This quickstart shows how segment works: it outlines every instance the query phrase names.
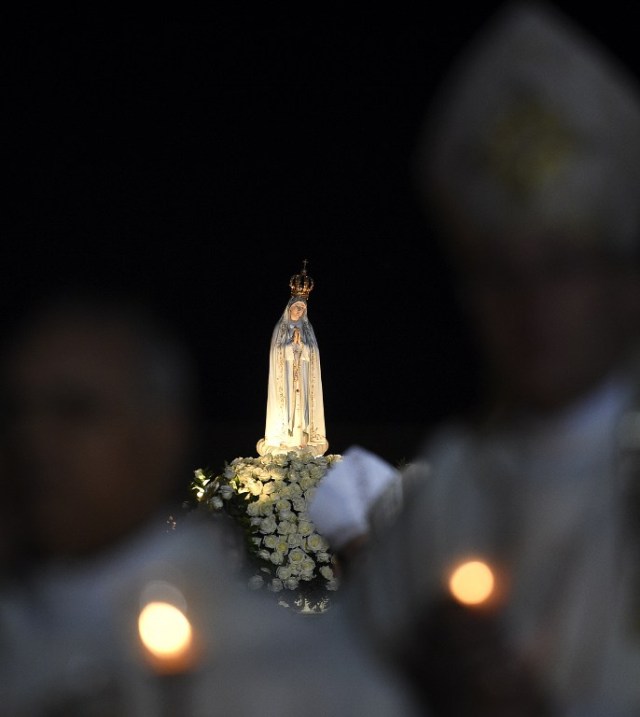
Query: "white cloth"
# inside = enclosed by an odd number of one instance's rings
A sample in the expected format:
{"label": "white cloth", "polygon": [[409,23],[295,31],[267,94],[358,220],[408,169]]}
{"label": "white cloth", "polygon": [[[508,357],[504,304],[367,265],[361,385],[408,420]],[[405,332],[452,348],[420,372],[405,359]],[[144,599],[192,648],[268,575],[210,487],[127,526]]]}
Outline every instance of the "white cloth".
{"label": "white cloth", "polygon": [[[305,300],[294,296],[289,301],[273,332],[270,347],[265,435],[256,443],[259,456],[268,453],[284,452],[308,446],[318,455],[324,454],[328,448],[325,424],[323,394],[319,348],[306,308],[302,317],[296,322],[291,321],[290,312],[291,305],[298,302],[308,305]],[[297,332],[300,338],[300,344],[293,341]]]}
{"label": "white cloth", "polygon": [[323,478],[314,495],[309,508],[310,516],[317,529],[330,543],[333,549],[339,550],[350,541],[369,534],[370,529],[370,513],[375,503],[383,494],[388,495],[394,506],[400,508],[402,489],[399,471],[378,456],[358,446],[352,446],[344,452],[342,459],[333,466]]}
{"label": "white cloth", "polygon": [[[420,717],[404,680],[365,648],[360,636],[336,608],[323,615],[305,616],[289,613],[263,593],[253,593],[229,571],[229,539],[210,521],[179,521],[175,532],[165,533],[161,521],[96,562],[53,566],[35,576],[33,582],[0,591],[0,712],[13,717],[39,717],[43,715],[114,715],[136,717],[166,713],[167,689],[180,704],[174,713],[200,717],[223,714],[227,717],[284,717],[340,715],[347,717]],[[196,671],[182,679],[162,681],[146,663],[137,633],[137,619],[145,586],[156,580],[167,581],[181,592],[201,651]]]}
{"label": "white cloth", "polygon": [[636,547],[625,532],[627,503],[620,480],[617,445],[619,421],[631,407],[634,386],[613,379],[556,419],[542,422],[528,417],[500,428],[475,430],[457,423],[441,428],[426,445],[424,455],[429,467],[428,479],[416,485],[398,522],[371,548],[355,586],[355,609],[386,647],[408,633],[418,612],[445,589],[450,568],[466,557],[481,557],[495,567],[506,598],[502,614],[514,650],[534,663],[537,679],[559,705],[561,715],[623,716],[640,715],[640,636],[632,606],[630,580]]}

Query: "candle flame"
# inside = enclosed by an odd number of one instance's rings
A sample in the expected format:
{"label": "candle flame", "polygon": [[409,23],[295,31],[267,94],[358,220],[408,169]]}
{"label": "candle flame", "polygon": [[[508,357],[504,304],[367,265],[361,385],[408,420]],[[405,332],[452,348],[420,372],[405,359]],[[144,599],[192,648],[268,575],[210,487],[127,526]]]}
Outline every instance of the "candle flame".
{"label": "candle flame", "polygon": [[468,605],[479,605],[486,602],[493,595],[495,586],[495,578],[492,570],[485,562],[478,560],[472,560],[459,565],[453,572],[449,580],[449,589],[454,598],[461,603]]}
{"label": "candle flame", "polygon": [[193,637],[191,625],[185,614],[176,606],[166,602],[155,601],[149,603],[141,610],[138,620],[139,637],[158,668],[170,671],[176,671],[188,662],[192,644]]}

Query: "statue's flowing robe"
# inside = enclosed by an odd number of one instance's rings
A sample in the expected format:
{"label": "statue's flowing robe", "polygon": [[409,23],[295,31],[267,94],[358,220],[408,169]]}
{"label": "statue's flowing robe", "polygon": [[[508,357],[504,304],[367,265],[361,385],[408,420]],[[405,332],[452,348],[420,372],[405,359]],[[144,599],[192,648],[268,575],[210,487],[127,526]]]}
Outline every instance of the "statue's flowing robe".
{"label": "statue's flowing robe", "polygon": [[[273,332],[270,349],[267,405],[265,435],[256,446],[260,455],[291,450],[307,446],[320,455],[326,452],[327,446],[319,349],[315,335],[306,312],[298,322],[290,321],[289,312],[292,303],[302,300],[298,297],[291,298]],[[294,344],[294,334],[297,330],[300,334],[301,344]]]}

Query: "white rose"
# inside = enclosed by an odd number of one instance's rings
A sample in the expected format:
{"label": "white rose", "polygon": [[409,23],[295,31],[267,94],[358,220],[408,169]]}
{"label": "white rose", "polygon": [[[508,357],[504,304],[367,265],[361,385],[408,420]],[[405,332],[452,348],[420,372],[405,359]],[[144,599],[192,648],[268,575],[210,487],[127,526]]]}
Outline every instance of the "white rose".
{"label": "white rose", "polygon": [[315,465],[310,467],[310,477],[317,483],[323,477],[327,470],[327,465]]}
{"label": "white rose", "polygon": [[264,537],[263,541],[265,546],[270,549],[274,549],[278,541],[276,534],[269,534]]}
{"label": "white rose", "polygon": [[265,533],[272,533],[276,531],[278,527],[276,520],[271,516],[265,518],[260,521],[260,532]]}
{"label": "white rose", "polygon": [[264,467],[259,467],[255,472],[256,477],[263,482],[271,481],[271,474],[268,468]]}
{"label": "white rose", "polygon": [[248,581],[248,587],[253,590],[257,590],[261,588],[264,584],[264,579],[259,575],[253,575]]}
{"label": "white rose", "polygon": [[327,580],[331,580],[334,578],[334,574],[332,568],[329,566],[325,565],[325,566],[320,567],[319,571],[322,576],[323,577]]}
{"label": "white rose", "polygon": [[247,515],[254,516],[258,515],[262,512],[261,509],[260,502],[255,501],[248,504],[246,508]]}
{"label": "white rose", "polygon": [[293,548],[289,553],[289,562],[293,565],[298,564],[302,564],[302,563],[306,556],[306,553],[302,549],[298,548]]}
{"label": "white rose", "polygon": [[275,565],[281,565],[284,561],[284,554],[276,550],[270,554],[269,558],[271,562]]}
{"label": "white rose", "polygon": [[307,503],[304,497],[296,496],[292,498],[292,504],[293,508],[298,514],[307,512]]}
{"label": "white rose", "polygon": [[274,504],[272,500],[267,499],[267,500],[260,499],[256,502],[259,507],[259,513],[265,516],[273,515],[274,510]]}
{"label": "white rose", "polygon": [[290,472],[299,473],[303,469],[304,463],[300,459],[295,453],[290,453],[291,457],[290,466]]}
{"label": "white rose", "polygon": [[287,535],[296,532],[296,526],[294,522],[286,520],[282,520],[277,527],[277,532],[281,535]]}
{"label": "white rose", "polygon": [[303,495],[303,491],[301,487],[298,483],[295,483],[290,485],[289,490],[289,495],[292,497],[299,497]]}
{"label": "white rose", "polygon": [[314,527],[312,522],[304,520],[298,521],[298,531],[301,535],[305,536],[310,535],[313,531]]}
{"label": "white rose", "polygon": [[262,492],[263,488],[263,484],[258,480],[251,478],[247,483],[247,487],[250,493],[255,496],[259,496]]}
{"label": "white rose", "polygon": [[285,580],[291,577],[291,567],[287,565],[281,565],[276,570],[276,574],[280,579]]}
{"label": "white rose", "polygon": [[314,532],[307,537],[307,548],[314,552],[318,552],[327,549],[327,544],[324,538],[319,534]]}
{"label": "white rose", "polygon": [[308,555],[302,562],[301,566],[304,574],[308,574],[306,573],[312,574],[315,570],[316,565],[312,558],[311,559]]}
{"label": "white rose", "polygon": [[277,578],[273,578],[267,586],[268,590],[272,592],[279,592],[283,590],[283,581]]}

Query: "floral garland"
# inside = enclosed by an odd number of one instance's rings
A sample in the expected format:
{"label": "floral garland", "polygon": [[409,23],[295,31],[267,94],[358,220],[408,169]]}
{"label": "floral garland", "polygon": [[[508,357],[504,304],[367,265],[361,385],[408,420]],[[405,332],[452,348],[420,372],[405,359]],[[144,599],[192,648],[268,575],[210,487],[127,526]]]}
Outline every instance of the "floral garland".
{"label": "floral garland", "polygon": [[198,505],[215,514],[222,514],[231,518],[242,530],[251,568],[248,580],[249,587],[255,590],[265,589],[276,594],[281,605],[317,612],[325,610],[329,605],[329,592],[338,590],[339,582],[334,570],[336,561],[326,539],[317,532],[308,512],[308,506],[319,483],[330,467],[341,459],[340,455],[314,456],[310,450],[302,449],[283,454],[269,454],[258,457],[239,457],[226,464],[223,473],[215,476],[212,470],[197,468],[191,487]]}

